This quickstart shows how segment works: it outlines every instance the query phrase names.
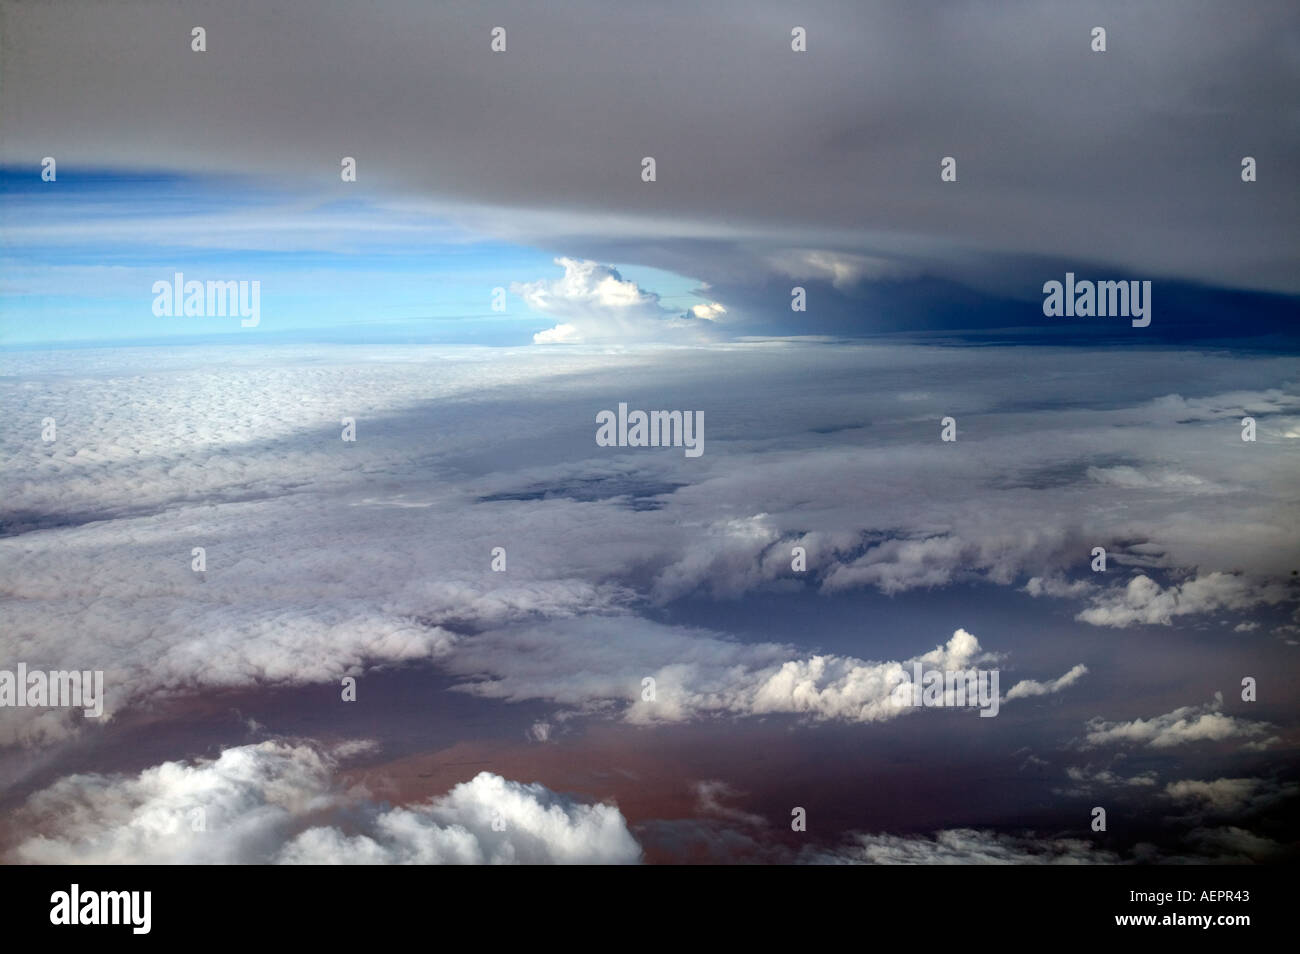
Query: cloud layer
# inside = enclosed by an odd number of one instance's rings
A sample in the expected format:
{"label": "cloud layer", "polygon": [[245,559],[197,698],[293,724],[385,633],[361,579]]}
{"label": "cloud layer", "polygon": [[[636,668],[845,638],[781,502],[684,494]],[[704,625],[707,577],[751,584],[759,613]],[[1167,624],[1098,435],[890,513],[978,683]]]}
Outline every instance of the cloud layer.
{"label": "cloud layer", "polygon": [[[978,582],[1063,601],[1085,624],[1121,626],[1256,622],[1249,639],[1274,638],[1268,614],[1296,601],[1288,573],[1299,561],[1292,440],[1300,399],[1284,386],[1243,388],[1285,377],[1287,361],[1040,352],[1041,381],[1025,379],[1014,407],[990,395],[1020,359],[1005,351],[754,344],[695,350],[278,349],[273,357],[228,353],[219,372],[203,350],[9,354],[3,396],[18,423],[1,436],[7,490],[1,553],[8,625],[0,635],[4,658],[43,668],[105,669],[108,714],[216,689],[337,682],[380,665],[433,662],[495,699],[533,698],[650,716],[638,699],[644,676],[661,680],[657,719],[689,718],[710,711],[868,721],[889,714],[885,694],[895,669],[953,631],[918,634],[898,655],[828,652],[813,638],[748,643],[652,617],[678,600],[764,593],[906,593]],[[594,445],[594,411],[620,402],[705,410],[708,452],[700,458]],[[1159,474],[1176,457],[1222,489],[1188,510],[1181,485],[1098,485],[1088,471],[1100,459]],[[0,733],[5,743],[51,741],[75,727],[61,712],[6,710]],[[1065,656],[1024,674],[1011,699],[1069,685],[1082,661]],[[1166,386],[1194,362],[1206,396],[1170,396]],[[1241,443],[1237,419],[1244,409],[1259,416],[1260,443]],[[1083,411],[1058,402],[1105,387],[1107,404]],[[957,444],[939,442],[938,418],[950,412],[960,421]],[[1088,570],[1092,547],[1108,547],[1107,573]],[[59,421],[56,442],[39,440],[44,417]],[[357,421],[357,442],[340,441],[342,417]],[[491,571],[491,549],[507,549],[507,572]],[[206,570],[193,572],[193,548],[206,548]],[[807,551],[807,570],[792,569],[794,547]]]}
{"label": "cloud layer", "polygon": [[[486,234],[669,269],[692,262],[701,280],[741,282],[779,274],[844,282],[923,271],[1034,291],[1043,283],[996,264],[1000,255],[1111,263],[1141,272],[1296,291],[1297,154],[1284,121],[1297,76],[1287,44],[1297,22],[1293,4],[1260,0],[1245,19],[1212,2],[1102,3],[1087,22],[1050,3],[1007,8],[941,3],[942,31],[929,8],[832,0],[802,5],[797,15],[775,2],[665,6],[652,18],[595,0],[577,0],[564,22],[522,1],[495,4],[491,25],[457,4],[392,3],[381,20],[343,5],[323,15],[303,0],[267,10],[217,11],[199,2],[29,5],[6,20],[12,43],[0,86],[8,128],[0,158],[34,169],[38,156],[54,154],[65,171],[103,165],[278,177],[338,195],[341,156],[358,159],[351,195],[403,193]],[[201,22],[209,33],[206,53],[190,51],[190,29]],[[1243,184],[1239,163],[1246,154],[1258,158],[1258,182]],[[1091,51],[1093,21],[1107,24],[1109,51]],[[493,23],[508,30],[508,50],[490,52]],[[957,159],[957,182],[940,182],[940,159]],[[641,160],[657,159],[657,182],[641,181]],[[807,52],[790,49],[794,26],[807,30]],[[169,136],[154,136],[159,115],[169,116]],[[374,109],[373,90],[384,90],[384,109]]]}

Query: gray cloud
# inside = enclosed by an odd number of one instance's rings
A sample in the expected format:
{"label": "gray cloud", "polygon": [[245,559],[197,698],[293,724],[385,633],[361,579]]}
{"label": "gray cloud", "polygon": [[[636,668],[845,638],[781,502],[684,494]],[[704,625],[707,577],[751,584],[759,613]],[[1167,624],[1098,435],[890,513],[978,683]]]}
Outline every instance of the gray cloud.
{"label": "gray cloud", "polygon": [[1198,814],[1243,816],[1272,808],[1279,802],[1300,795],[1300,785],[1293,783],[1280,783],[1274,780],[1258,778],[1219,778],[1211,780],[1179,780],[1165,785],[1164,792],[1173,802]]}
{"label": "gray cloud", "polygon": [[1122,776],[1109,768],[1095,768],[1091,765],[1085,766],[1069,766],[1065,772],[1071,784],[1069,788],[1054,790],[1058,794],[1068,797],[1078,797],[1089,794],[1097,788],[1112,789],[1134,788],[1143,789],[1155,786],[1157,782],[1157,775],[1153,770],[1130,776]]}
{"label": "gray cloud", "polygon": [[[891,720],[918,710],[895,697],[896,688],[910,679],[913,662],[944,671],[963,671],[990,658],[973,634],[958,629],[945,644],[903,661],[874,661],[832,654],[801,655],[796,646],[734,642],[717,633],[667,626],[631,616],[606,616],[483,633],[462,642],[444,664],[450,671],[470,677],[460,687],[481,696],[510,701],[542,699],[565,705],[619,713],[630,723],[678,722],[710,714],[752,715],[795,714],[812,720],[868,723]],[[643,679],[654,679],[654,698],[644,696]]]}
{"label": "gray cloud", "polygon": [[1257,739],[1268,734],[1270,725],[1219,712],[1223,703],[1222,693],[1216,692],[1214,702],[1199,706],[1185,706],[1149,719],[1136,719],[1131,721],[1109,722],[1098,718],[1088,722],[1085,745],[1091,747],[1112,744],[1140,745],[1158,749],[1168,748],[1201,741],[1222,741],[1238,739]]}
{"label": "gray cloud", "polygon": [[[805,712],[818,718],[862,718],[874,708],[854,679],[904,661],[908,651],[877,662],[807,644],[740,645],[720,634],[656,623],[641,616],[684,596],[872,588],[891,593],[970,582],[1032,587],[1053,598],[1159,623],[1148,606],[1173,605],[1169,619],[1189,620],[1215,613],[1256,613],[1294,598],[1279,581],[1299,561],[1291,440],[1300,397],[1271,386],[1294,369],[1286,360],[1040,351],[1041,379],[1023,378],[1013,406],[993,396],[1021,361],[1009,351],[755,344],[698,349],[503,349],[279,348],[269,355],[229,351],[218,375],[206,350],[8,354],[0,395],[18,423],[0,434],[7,506],[0,546],[7,625],[0,633],[3,657],[40,667],[105,669],[108,713],[214,689],[332,682],[375,666],[434,661],[483,691],[583,705],[627,702],[648,674],[681,672],[682,712]],[[593,411],[624,399],[652,401],[706,409],[709,452],[697,459],[594,447]],[[1228,492],[1201,496],[1192,511],[1176,486],[1096,486],[1083,462],[1110,458],[1140,471],[1184,458]],[[1075,585],[1099,542],[1117,563],[1173,576],[1144,602],[1117,602],[1113,586]],[[603,660],[602,626],[643,634],[643,645],[578,679],[579,668],[542,665],[517,651],[541,638]],[[4,743],[52,741],[79,726],[58,711],[5,710],[0,729]],[[1183,377],[1192,361],[1206,396],[1166,396],[1170,376]],[[1240,408],[1259,414],[1260,442],[1252,447],[1235,439]],[[718,362],[749,398],[740,406],[715,384]],[[938,416],[958,415],[959,444],[938,442]],[[488,554],[498,544],[509,550],[509,572],[491,573]],[[1103,407],[1062,407],[1064,399],[1105,391]],[[792,546],[807,548],[810,568],[802,578],[789,566]],[[340,442],[340,416],[358,419],[358,442]],[[38,440],[45,415],[60,421],[56,443]],[[191,572],[192,547],[207,547],[207,572]]]}
{"label": "gray cloud", "polygon": [[845,846],[833,850],[811,852],[803,860],[810,863],[931,865],[938,864],[1115,864],[1121,861],[1121,857],[1082,838],[1044,838],[1032,833],[1014,834],[968,829],[950,829],[936,832],[931,836],[907,836],[887,834],[858,834]]}
{"label": "gray cloud", "polygon": [[[1036,297],[1044,276],[997,263],[1027,254],[1114,265],[1151,275],[1296,291],[1299,160],[1289,125],[1289,90],[1297,86],[1296,11],[1288,2],[1256,2],[1247,18],[1210,1],[1093,4],[1086,15],[1055,4],[865,3],[834,0],[791,8],[773,3],[660,4],[651,18],[628,6],[578,0],[561,19],[529,3],[455,4],[387,3],[381,13],[344,3],[213,6],[199,2],[63,3],[8,5],[1,100],[7,131],[0,158],[26,166],[51,153],[67,172],[91,165],[275,176],[338,196],[340,157],[356,156],[361,177],[348,196],[404,197],[486,234],[558,248],[568,254],[679,268],[707,281],[743,281],[774,274],[848,282],[930,272]],[[1242,155],[1259,159],[1259,182],[1245,185],[1238,176]],[[489,28],[508,28],[508,52],[489,52]],[[958,158],[958,182],[938,181],[942,156]],[[650,154],[658,161],[658,182],[640,181],[640,160]],[[208,52],[190,51],[190,29],[199,24],[208,32]],[[1109,30],[1107,53],[1088,49],[1095,24]],[[790,30],[808,29],[808,53],[791,53]]]}
{"label": "gray cloud", "polygon": [[1294,600],[1294,592],[1288,585],[1276,582],[1260,582],[1216,571],[1164,588],[1146,575],[1135,576],[1124,585],[1093,596],[1091,606],[1079,613],[1078,619],[1096,625],[1122,628],[1135,624],[1169,625],[1177,617],[1219,610],[1245,610],[1261,605],[1273,605]]}

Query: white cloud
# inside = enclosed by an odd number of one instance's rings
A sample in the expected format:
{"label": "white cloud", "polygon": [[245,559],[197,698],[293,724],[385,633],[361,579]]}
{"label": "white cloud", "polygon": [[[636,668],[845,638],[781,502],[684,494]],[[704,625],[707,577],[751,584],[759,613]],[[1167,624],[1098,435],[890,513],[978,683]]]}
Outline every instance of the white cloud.
{"label": "white cloud", "polygon": [[1242,611],[1262,605],[1274,605],[1294,599],[1294,593],[1283,583],[1254,581],[1239,575],[1221,572],[1213,572],[1164,588],[1145,574],[1133,577],[1124,587],[1108,590],[1093,597],[1092,606],[1078,614],[1076,618],[1094,625],[1122,628],[1135,624],[1168,625],[1177,617],[1224,609]]}
{"label": "white cloud", "polygon": [[1223,741],[1231,739],[1254,739],[1268,734],[1268,723],[1256,722],[1221,713],[1222,694],[1216,692],[1214,702],[1200,706],[1186,706],[1148,720],[1141,719],[1125,722],[1108,722],[1099,718],[1090,720],[1087,725],[1086,746],[1092,747],[1109,744],[1145,745],[1154,748],[1167,748],[1199,741]]}
{"label": "white cloud", "polygon": [[727,311],[722,305],[716,302],[707,302],[692,306],[690,312],[695,318],[706,320],[715,321],[721,318]]}
{"label": "white cloud", "polygon": [[[48,864],[299,863],[332,864],[636,863],[642,853],[616,806],[581,803],[536,784],[521,784],[484,772],[439,797],[414,805],[391,807],[371,801],[363,789],[342,789],[333,778],[334,756],[310,746],[269,742],[224,750],[218,758],[190,764],[169,761],[133,776],[71,775],[32,796],[20,812],[22,839],[6,852],[10,861]],[[194,829],[195,809],[203,810],[204,830]]]}
{"label": "white cloud", "polygon": [[[909,679],[913,662],[943,670],[963,670],[988,657],[973,634],[959,628],[946,643],[904,661],[872,661],[829,653],[790,658],[798,649],[773,643],[740,643],[704,630],[669,626],[630,616],[574,619],[558,624],[482,633],[461,642],[445,666],[468,677],[460,688],[481,696],[512,701],[542,699],[561,704],[619,713],[632,723],[676,722],[711,714],[750,716],[774,714],[802,715],[814,721],[873,722],[889,720],[917,710],[894,697],[895,688]],[[643,699],[642,679],[654,678],[656,690],[654,701]]]}
{"label": "white cloud", "polygon": [[726,311],[720,305],[709,303],[695,306],[687,315],[674,313],[663,307],[657,294],[643,290],[634,282],[625,279],[613,267],[593,261],[559,257],[554,262],[565,270],[560,279],[512,283],[511,290],[535,311],[563,319],[554,327],[533,336],[536,344],[622,342],[665,340],[703,341],[707,336],[699,320],[711,322]]}
{"label": "white cloud", "polygon": [[1054,680],[1045,683],[1033,680],[1023,680],[1015,684],[1005,695],[1005,700],[1009,701],[1019,698],[1038,696],[1055,693],[1071,685],[1088,672],[1087,666],[1079,664],[1071,668],[1068,672]]}
{"label": "white cloud", "polygon": [[534,343],[541,344],[566,344],[577,343],[583,340],[583,336],[577,327],[571,323],[563,322],[552,328],[534,334]]}

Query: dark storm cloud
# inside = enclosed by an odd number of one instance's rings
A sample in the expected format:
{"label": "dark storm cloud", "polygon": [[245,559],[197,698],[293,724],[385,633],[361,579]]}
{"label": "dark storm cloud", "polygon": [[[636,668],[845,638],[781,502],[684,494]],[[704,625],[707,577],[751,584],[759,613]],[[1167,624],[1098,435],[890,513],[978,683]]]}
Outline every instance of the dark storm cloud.
{"label": "dark storm cloud", "polygon": [[[338,190],[340,157],[357,157],[360,179],[348,196],[400,192],[494,234],[568,251],[672,267],[714,283],[823,270],[805,252],[849,256],[842,279],[924,273],[1023,293],[1053,276],[1018,274],[1006,264],[1025,253],[1216,284],[1295,292],[1300,289],[1294,90],[1300,77],[1300,14],[1290,2],[1254,2],[1247,10],[1213,2],[1051,4],[1043,3],[614,3],[576,0],[560,8],[524,3],[4,3],[3,161],[30,166],[53,154],[63,176],[90,165],[256,173]],[[1259,161],[1259,182],[1240,182],[1240,160],[1248,154]],[[938,181],[942,156],[958,158],[958,182]],[[641,157],[657,158],[658,182],[640,181]],[[507,28],[507,52],[490,52],[489,30]],[[808,30],[808,52],[791,52],[790,29]],[[1089,49],[1094,25],[1108,29],[1106,53]],[[190,30],[206,28],[208,52],[190,51]]]}

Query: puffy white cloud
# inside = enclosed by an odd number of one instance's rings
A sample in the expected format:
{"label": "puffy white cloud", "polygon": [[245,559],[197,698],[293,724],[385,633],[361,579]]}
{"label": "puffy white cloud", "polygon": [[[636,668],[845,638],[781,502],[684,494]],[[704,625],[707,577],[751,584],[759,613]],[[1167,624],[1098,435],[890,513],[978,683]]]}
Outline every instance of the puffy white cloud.
{"label": "puffy white cloud", "polygon": [[710,303],[695,306],[685,315],[664,308],[657,293],[644,291],[634,282],[623,278],[615,268],[592,261],[560,257],[554,261],[565,270],[560,279],[512,283],[511,290],[535,311],[562,319],[558,325],[533,336],[536,344],[622,342],[665,340],[701,341],[706,339],[705,327],[698,320],[711,322],[726,311],[721,305]]}
{"label": "puffy white cloud", "polygon": [[642,853],[616,806],[581,803],[536,784],[521,784],[485,772],[422,804],[391,807],[372,801],[362,789],[344,789],[334,781],[335,755],[312,746],[267,742],[224,750],[218,758],[190,764],[169,761],[132,776],[72,775],[31,796],[20,812],[22,840],[6,849],[8,861],[51,864],[185,863],[446,864],[521,863],[636,863]]}
{"label": "puffy white cloud", "polygon": [[583,340],[583,335],[575,325],[567,322],[563,322],[551,328],[535,333],[533,339],[535,344],[570,344],[577,343]]}
{"label": "puffy white cloud", "polygon": [[1274,605],[1294,599],[1294,592],[1284,583],[1255,581],[1236,574],[1213,572],[1164,588],[1145,574],[1134,577],[1123,587],[1105,591],[1093,597],[1091,606],[1078,614],[1077,619],[1096,625],[1123,628],[1135,624],[1168,625],[1177,617],[1223,609],[1241,611],[1264,605]]}
{"label": "puffy white cloud", "polygon": [[1092,747],[1109,744],[1145,745],[1154,748],[1167,748],[1199,741],[1223,741],[1231,739],[1257,739],[1268,734],[1268,723],[1250,721],[1221,712],[1223,694],[1216,692],[1214,701],[1206,705],[1182,707],[1150,719],[1137,719],[1130,721],[1108,722],[1099,718],[1092,719],[1087,724],[1085,746]]}
{"label": "puffy white cloud", "polygon": [[[224,750],[217,759],[191,764],[170,761],[143,771],[137,776],[70,775],[31,796],[20,812],[22,840],[7,851],[9,861],[44,863],[227,863],[271,861],[298,824],[317,812],[335,810],[346,797],[332,788],[330,755],[314,748],[270,742]],[[202,830],[195,830],[195,810],[202,810]]]}
{"label": "puffy white cloud", "polygon": [[313,827],[299,834],[281,851],[278,860],[283,863],[328,864],[352,863],[415,864],[624,864],[639,862],[642,853],[619,810],[611,805],[578,803],[536,784],[526,785],[483,772],[468,782],[455,786],[448,794],[423,805],[378,812],[366,834],[346,835],[337,827]]}
{"label": "puffy white cloud", "polygon": [[[485,632],[463,641],[445,663],[448,669],[468,676],[461,688],[477,695],[511,701],[542,699],[565,705],[617,712],[632,723],[675,722],[710,714],[749,716],[775,714],[802,715],[814,721],[874,722],[892,719],[917,710],[895,696],[895,689],[911,679],[913,662],[941,670],[964,670],[990,657],[973,634],[959,628],[946,643],[904,661],[872,661],[829,653],[798,657],[796,647],[770,643],[740,643],[705,630],[669,626],[630,616],[574,619],[558,624]],[[643,698],[643,678],[655,679],[654,699]]]}
{"label": "puffy white cloud", "polygon": [[719,319],[727,312],[726,308],[716,302],[707,302],[692,306],[689,310],[690,314],[699,319],[714,321]]}

